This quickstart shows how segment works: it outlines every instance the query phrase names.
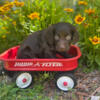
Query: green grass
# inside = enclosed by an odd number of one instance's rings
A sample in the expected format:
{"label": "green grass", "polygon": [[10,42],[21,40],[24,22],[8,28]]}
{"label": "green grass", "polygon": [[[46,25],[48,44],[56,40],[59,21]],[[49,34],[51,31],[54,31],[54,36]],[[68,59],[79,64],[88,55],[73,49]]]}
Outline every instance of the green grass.
{"label": "green grass", "polygon": [[[80,66],[82,67],[86,66],[86,69],[84,70],[94,71],[92,70],[96,69],[100,70],[100,60],[99,62],[100,57],[99,52],[100,54],[100,43],[96,45],[93,45],[89,39],[91,37],[92,39],[95,35],[96,36],[100,37],[100,20],[99,15],[100,17],[100,12],[99,7],[100,9],[99,3],[100,5],[100,0],[85,0],[88,4],[87,6],[79,5],[78,4],[78,0],[74,0],[75,3],[72,2],[72,0],[68,1],[68,4],[66,0],[60,1],[62,0],[19,0],[24,2],[24,6],[22,7],[18,7],[14,6],[11,10],[6,13],[3,14],[0,12],[0,53],[1,53],[10,48],[17,45],[20,45],[25,38],[26,37],[30,34],[34,33],[33,32],[47,28],[49,25],[54,24],[60,22],[67,22],[72,24],[76,26],[76,27],[79,32],[80,39],[78,43],[82,53],[82,56],[79,62]],[[75,16],[77,16],[77,14],[80,14],[86,18],[84,22],[80,24],[76,24],[74,20]],[[38,12],[39,14],[40,19],[36,19],[32,20],[27,16],[32,13],[34,12]],[[91,14],[93,15],[89,15],[83,11],[86,9],[90,9],[88,8],[95,9],[95,13]],[[73,8],[74,8],[74,12],[72,13],[71,13],[64,11],[64,8],[68,8],[66,7]],[[86,23],[90,25],[86,28],[84,27],[84,23]],[[16,23],[16,25],[11,24],[15,21]],[[3,0],[2,1],[2,7],[4,3],[4,1]],[[13,13],[14,11],[18,11],[17,13]],[[7,18],[8,16],[8,20],[3,18]]]}
{"label": "green grass", "polygon": [[[64,100],[66,100],[66,98],[69,98],[70,95],[72,99],[73,100],[76,98],[77,98],[77,97],[74,92],[74,89],[72,89],[68,92],[65,92],[65,93],[62,91],[58,90],[55,84],[54,75],[56,74],[53,72],[54,73],[50,72],[51,73],[46,72],[42,73],[44,72],[38,72],[38,74],[34,74],[34,79],[33,83],[31,87],[26,89],[21,89],[16,86],[15,81],[11,82],[12,83],[7,83],[6,79],[4,79],[1,81],[0,82],[0,100],[61,100],[61,97]],[[3,77],[5,77],[4,75]]]}
{"label": "green grass", "polygon": [[45,100],[49,100],[49,98],[44,96],[46,95],[43,94],[43,88],[42,84],[34,86],[34,88],[32,89],[20,89],[16,87],[15,89],[15,84],[8,85],[4,84],[6,85],[0,84],[0,100],[43,100],[43,99]]}
{"label": "green grass", "polygon": [[[17,88],[16,84],[14,83],[16,82],[13,82],[9,84],[7,84],[6,80],[1,81],[0,84],[0,100],[50,100],[50,97],[46,96],[45,97],[46,93],[44,90],[45,86],[44,88],[44,82],[46,78],[47,80],[48,73],[46,76],[46,73],[42,74],[44,75],[40,74],[39,75],[34,77],[35,81],[30,88],[24,89]],[[57,100],[55,95],[54,100]],[[42,77],[38,77],[41,75]]]}

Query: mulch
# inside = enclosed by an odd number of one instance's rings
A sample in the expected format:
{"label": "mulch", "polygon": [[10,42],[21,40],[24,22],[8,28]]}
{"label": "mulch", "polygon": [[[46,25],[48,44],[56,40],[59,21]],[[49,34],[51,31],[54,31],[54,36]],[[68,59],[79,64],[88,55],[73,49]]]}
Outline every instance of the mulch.
{"label": "mulch", "polygon": [[99,100],[100,98],[99,99],[95,99],[97,96],[100,96],[100,71],[96,70],[92,71],[94,72],[85,73],[81,70],[83,69],[78,69],[75,73],[75,78],[76,76],[77,83],[76,87],[72,90],[68,92],[63,92],[56,89],[54,82],[54,80],[50,80],[49,85],[48,82],[45,82],[45,91],[47,96],[51,96],[52,98],[56,95],[58,95],[59,99],[58,97],[58,100],[89,100],[91,99],[92,100],[91,97],[93,96],[95,97],[93,100]]}
{"label": "mulch", "polygon": [[[50,97],[50,100],[54,100],[55,96],[57,96],[57,100],[99,100],[100,98],[98,99],[91,99],[92,96],[96,97],[98,96],[99,98],[100,94],[100,71],[96,70],[92,71],[94,72],[85,73],[81,70],[83,69],[77,69],[76,73],[75,71],[75,75],[77,82],[77,86],[76,84],[75,88],[68,92],[63,92],[57,89],[55,85],[55,80],[53,79],[46,81],[43,83],[44,89],[43,93],[46,94],[44,95]],[[0,81],[4,80],[0,75]]]}

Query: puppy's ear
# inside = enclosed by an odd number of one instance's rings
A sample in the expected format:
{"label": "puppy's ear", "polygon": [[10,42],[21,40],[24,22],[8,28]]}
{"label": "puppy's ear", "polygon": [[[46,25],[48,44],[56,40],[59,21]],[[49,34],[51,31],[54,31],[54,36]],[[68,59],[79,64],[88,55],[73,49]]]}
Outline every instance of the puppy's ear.
{"label": "puppy's ear", "polygon": [[46,29],[45,36],[45,40],[46,40],[48,45],[53,46],[54,45],[54,41],[55,31],[55,26],[53,25],[51,26],[50,26]]}
{"label": "puppy's ear", "polygon": [[79,34],[76,28],[76,27],[73,26],[72,29],[72,42],[74,45],[77,41],[78,43],[79,38]]}

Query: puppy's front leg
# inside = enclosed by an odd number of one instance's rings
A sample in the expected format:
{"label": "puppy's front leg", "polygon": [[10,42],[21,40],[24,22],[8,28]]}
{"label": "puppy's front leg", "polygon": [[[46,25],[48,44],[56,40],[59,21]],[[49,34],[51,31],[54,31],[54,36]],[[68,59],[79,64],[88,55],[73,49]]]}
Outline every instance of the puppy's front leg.
{"label": "puppy's front leg", "polygon": [[51,59],[56,58],[57,58],[56,55],[56,53],[48,51],[47,49],[44,54],[44,57],[47,58],[53,58]]}

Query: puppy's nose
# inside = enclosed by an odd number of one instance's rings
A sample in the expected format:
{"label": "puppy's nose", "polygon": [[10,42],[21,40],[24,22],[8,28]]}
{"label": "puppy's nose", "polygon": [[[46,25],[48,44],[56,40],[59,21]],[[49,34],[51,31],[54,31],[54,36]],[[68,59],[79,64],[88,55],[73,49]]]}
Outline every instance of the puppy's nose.
{"label": "puppy's nose", "polygon": [[63,45],[61,45],[60,48],[61,51],[65,51],[66,49],[67,48]]}
{"label": "puppy's nose", "polygon": [[61,50],[62,49],[65,49],[65,45],[60,45]]}

